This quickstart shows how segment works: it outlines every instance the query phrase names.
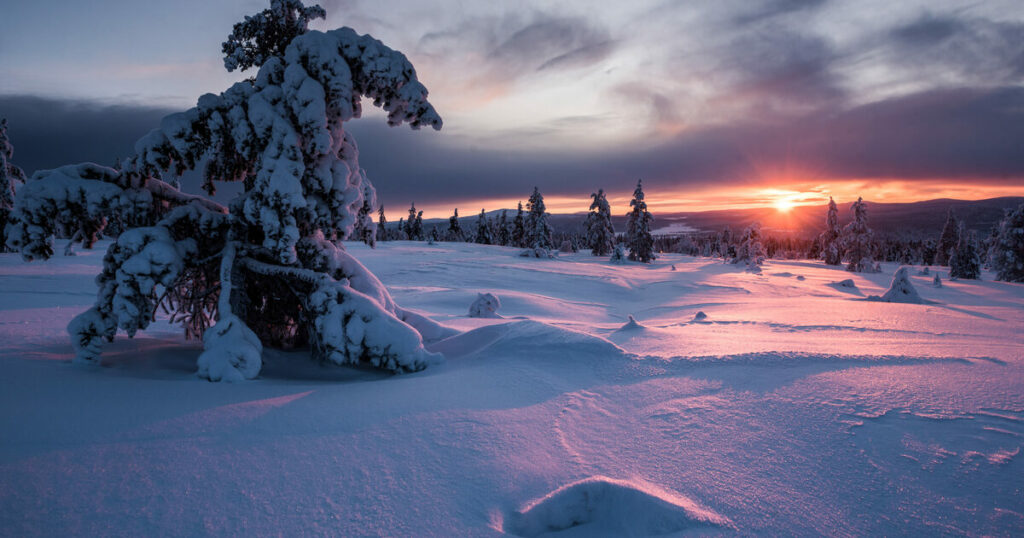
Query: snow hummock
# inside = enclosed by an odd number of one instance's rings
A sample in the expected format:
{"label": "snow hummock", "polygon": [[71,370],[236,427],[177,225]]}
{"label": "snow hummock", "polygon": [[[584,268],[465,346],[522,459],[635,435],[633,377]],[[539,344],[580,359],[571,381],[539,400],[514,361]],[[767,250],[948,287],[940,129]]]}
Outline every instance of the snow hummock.
{"label": "snow hummock", "polygon": [[524,537],[534,537],[556,533],[560,536],[594,537],[599,536],[660,536],[702,527],[719,527],[731,525],[727,519],[680,494],[637,480],[616,480],[601,476],[595,476],[566,485],[528,504],[505,521],[504,530],[511,534]]}
{"label": "snow hummock", "polygon": [[888,290],[881,297],[872,295],[869,299],[885,302],[918,304],[924,304],[927,302],[920,297],[910,280],[908,267],[904,266],[899,268],[894,275],[892,282]]}
{"label": "snow hummock", "polygon": [[633,315],[628,315],[628,320],[623,326],[619,328],[620,331],[645,329],[645,327],[636,320]]}

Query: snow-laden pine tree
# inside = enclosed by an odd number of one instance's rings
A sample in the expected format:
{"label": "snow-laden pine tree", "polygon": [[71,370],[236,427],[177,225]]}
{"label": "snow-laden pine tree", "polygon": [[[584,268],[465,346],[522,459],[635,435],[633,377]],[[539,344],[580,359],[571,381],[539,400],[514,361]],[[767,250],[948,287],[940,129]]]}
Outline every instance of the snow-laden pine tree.
{"label": "snow-laden pine tree", "polygon": [[934,265],[948,266],[951,257],[959,241],[958,230],[959,232],[959,225],[957,220],[953,214],[952,209],[948,209],[947,218],[940,236],[934,261]]}
{"label": "snow-laden pine tree", "polygon": [[854,220],[844,228],[842,238],[845,259],[848,261],[847,270],[853,272],[871,272],[875,269],[872,256],[873,234],[868,225],[866,203],[860,198],[852,205],[851,210],[854,214]]}
{"label": "snow-laden pine tree", "polygon": [[[134,154],[118,170],[89,163],[38,172],[19,192],[7,242],[28,260],[52,256],[54,231],[61,218],[93,223],[120,213],[128,227],[106,252],[96,305],[73,320],[68,327],[79,362],[97,363],[103,342],[112,340],[119,328],[131,336],[148,326],[161,304],[192,333],[203,332],[204,352],[199,356],[199,375],[214,381],[254,378],[260,371],[262,346],[308,344],[315,358],[339,364],[366,364],[394,371],[422,369],[438,357],[424,349],[420,330],[427,330],[429,322],[398,307],[378,279],[344,250],[338,240],[349,234],[369,183],[359,165],[357,147],[344,122],[360,116],[364,96],[387,112],[388,124],[441,127],[441,119],[427,100],[427,91],[404,55],[350,29],[304,32],[306,22],[323,11],[292,0],[273,0],[269,11],[248,19],[229,39],[227,67],[259,67],[253,78],[235,84],[223,93],[202,95],[195,108],[163,118],[161,125],[136,143]],[[183,193],[161,179],[164,173],[179,175],[205,161],[204,186],[211,194],[217,181],[241,181],[244,190],[225,207],[207,198]],[[129,224],[152,220],[153,226]],[[212,317],[216,324],[202,332]]]}
{"label": "snow-laden pine tree", "polygon": [[554,256],[551,251],[554,247],[552,236],[553,230],[548,222],[548,215],[542,195],[536,186],[533,192],[529,198],[526,206],[527,210],[525,225],[525,235],[524,240],[526,250],[522,252],[522,256],[529,256],[541,258],[549,258]]}
{"label": "snow-laden pine tree", "polygon": [[615,234],[611,219],[611,209],[602,188],[596,193],[590,194],[593,200],[586,220],[587,238],[587,245],[595,256],[609,255],[614,247],[615,239]]}
{"label": "snow-laden pine tree", "polygon": [[514,219],[511,234],[511,246],[522,248],[526,243],[526,233],[524,212],[522,203],[518,202],[517,213]]}
{"label": "snow-laden pine tree", "polygon": [[838,211],[838,207],[830,195],[826,219],[826,227],[819,237],[821,256],[825,263],[829,265],[838,265],[842,264],[841,229],[839,224]]}
{"label": "snow-laden pine tree", "polygon": [[465,240],[464,234],[459,221],[458,211],[455,207],[453,215],[449,219],[449,226],[446,235],[445,240],[451,242],[461,242]]}
{"label": "snow-laden pine tree", "polygon": [[989,258],[992,269],[996,272],[996,280],[1012,282],[1024,282],[1024,203],[1016,209],[1007,213],[998,226],[997,236],[989,250]]}
{"label": "snow-laden pine tree", "polygon": [[736,256],[729,261],[734,264],[745,263],[748,267],[753,268],[760,266],[764,261],[766,257],[765,249],[761,240],[761,224],[758,222],[754,222],[745,229],[741,236],[739,245],[736,249]]}
{"label": "snow-laden pine tree", "polygon": [[979,279],[981,275],[981,261],[976,239],[973,232],[966,231],[963,221],[959,224],[958,237],[958,242],[949,260],[949,275],[951,279]]}
{"label": "snow-laden pine tree", "polygon": [[510,233],[506,210],[502,210],[496,222],[496,228],[497,232],[495,238],[498,245],[504,246],[508,246],[510,241]]}
{"label": "snow-laden pine tree", "polygon": [[420,241],[424,239],[422,220],[422,211],[417,211],[413,202],[409,210],[409,216],[405,223],[405,228],[404,230],[408,240]]}
{"label": "snow-laden pine tree", "polygon": [[376,226],[372,218],[373,207],[376,203],[376,196],[374,191],[367,183],[363,196],[363,201],[357,215],[353,230],[352,238],[363,242],[372,248],[375,248],[377,235]]}
{"label": "snow-laden pine tree", "polygon": [[387,222],[385,215],[384,208],[382,204],[378,210],[378,219],[376,233],[376,241],[388,241]]}
{"label": "snow-laden pine tree", "polygon": [[16,182],[24,183],[26,178],[23,170],[12,163],[14,149],[7,135],[7,119],[0,119],[0,252],[6,252],[6,236],[5,229],[14,206],[16,188]]}
{"label": "snow-laden pine tree", "polygon": [[735,257],[735,249],[732,232],[730,227],[726,226],[721,234],[719,242],[719,253],[723,260],[728,261]]}
{"label": "snow-laden pine tree", "polygon": [[653,249],[653,238],[650,228],[653,218],[647,208],[641,180],[639,179],[630,204],[632,210],[627,215],[628,219],[627,224],[626,245],[629,250],[629,260],[649,263],[656,258]]}
{"label": "snow-laden pine tree", "polygon": [[491,233],[491,225],[484,209],[482,209],[477,220],[477,229],[474,242],[478,244],[490,245],[494,243]]}

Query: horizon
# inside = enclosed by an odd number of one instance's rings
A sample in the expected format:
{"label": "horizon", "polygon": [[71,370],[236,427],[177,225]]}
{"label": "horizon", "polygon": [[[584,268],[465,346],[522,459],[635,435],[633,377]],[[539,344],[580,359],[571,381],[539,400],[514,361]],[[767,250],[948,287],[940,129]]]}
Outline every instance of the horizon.
{"label": "horizon", "polygon": [[[332,0],[323,3],[328,17],[310,24],[316,31],[351,25],[407,54],[446,123],[439,133],[386,128],[381,111],[364,102],[364,118],[350,123],[361,150],[360,161],[388,209],[416,202],[428,218],[445,218],[453,207],[512,207],[537,184],[553,213],[589,206],[589,194],[603,187],[613,205],[625,205],[637,178],[643,179],[653,213],[819,204],[833,198],[898,203],[944,198],[973,200],[1024,195],[1024,39],[1024,16],[1011,2],[863,3],[853,6],[827,0],[772,0],[704,5],[666,5],[652,1],[597,9],[585,2],[528,2],[514,7],[439,1],[429,5],[403,0],[380,3]],[[28,171],[87,161],[107,163],[124,154],[166,114],[191,108],[202,93],[220,91],[254,73],[224,71],[220,45],[237,19],[258,10],[265,2],[207,3],[189,0],[173,5],[138,6],[122,0],[109,0],[88,5],[58,0],[47,11],[28,5],[15,6],[0,27],[0,116],[8,117],[16,162]],[[185,190],[197,192],[198,177],[185,175]]]}

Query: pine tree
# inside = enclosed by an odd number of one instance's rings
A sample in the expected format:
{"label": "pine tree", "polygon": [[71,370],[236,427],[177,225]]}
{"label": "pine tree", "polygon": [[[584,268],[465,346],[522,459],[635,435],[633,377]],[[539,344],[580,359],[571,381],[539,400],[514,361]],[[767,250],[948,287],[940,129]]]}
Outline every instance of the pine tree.
{"label": "pine tree", "polygon": [[421,241],[424,239],[423,222],[423,210],[418,211],[414,220],[412,228],[413,236],[416,240]]}
{"label": "pine tree", "polygon": [[365,189],[362,204],[358,212],[352,235],[355,239],[363,242],[372,248],[376,247],[376,231],[375,224],[372,219],[372,204],[374,203],[375,193],[370,189]]}
{"label": "pine tree", "polygon": [[464,235],[459,222],[458,210],[455,207],[454,214],[449,219],[449,226],[445,240],[452,242],[460,242],[465,240]]}
{"label": "pine tree", "polygon": [[650,228],[653,218],[647,209],[641,182],[639,179],[630,204],[632,210],[627,215],[628,219],[627,226],[626,245],[629,249],[629,260],[647,263],[653,261],[656,257],[653,251],[653,237],[650,232]]}
{"label": "pine tree", "polygon": [[400,217],[396,230],[395,238],[398,240],[408,239],[408,236],[406,232],[406,226],[405,222],[404,217]]}
{"label": "pine tree", "polygon": [[996,273],[996,280],[1012,282],[1024,282],[1024,203],[1016,209],[1006,214],[999,224],[996,238],[989,250],[989,257],[992,268]]}
{"label": "pine tree", "polygon": [[736,254],[734,243],[730,226],[726,226],[721,235],[720,242],[720,248],[719,253],[723,259],[727,261],[735,258]]}
{"label": "pine tree", "polygon": [[513,222],[513,227],[511,235],[511,246],[522,248],[526,246],[526,237],[524,213],[522,203],[519,201],[516,215]]}
{"label": "pine tree", "polygon": [[525,231],[525,238],[526,248],[536,251],[549,251],[554,248],[552,237],[553,231],[547,220],[548,216],[542,195],[536,186],[528,201]]}
{"label": "pine tree", "polygon": [[493,244],[493,239],[491,233],[491,227],[485,211],[483,208],[477,219],[477,231],[474,243],[488,245]]}
{"label": "pine tree", "polygon": [[[441,121],[406,56],[346,27],[325,32],[305,31],[308,20],[324,14],[318,6],[306,8],[297,0],[273,0],[269,9],[237,25],[225,48],[227,68],[259,68],[253,78],[238,82],[223,93],[202,95],[194,109],[168,116],[134,145],[134,154],[117,169],[84,162],[41,173],[19,190],[7,240],[27,261],[53,255],[53,236],[62,220],[100,224],[113,215],[122,218],[126,228],[105,254],[95,306],[78,316],[67,326],[79,362],[97,364],[103,345],[121,330],[131,336],[151,324],[159,307],[169,312],[171,322],[183,324],[187,336],[202,334],[204,351],[198,358],[198,375],[213,381],[251,379],[260,373],[263,346],[308,345],[314,358],[337,364],[360,364],[396,371],[420,370],[438,358],[425,350],[419,330],[405,321],[414,317],[393,303],[389,291],[337,241],[350,234],[369,183],[358,162],[358,149],[345,123],[360,116],[363,99],[385,109],[390,125],[441,127]],[[185,194],[163,180],[164,174],[178,176],[205,161],[203,188],[212,195],[215,181],[238,181],[243,191],[226,207],[207,197]],[[426,320],[417,316],[417,328]]]}
{"label": "pine tree", "polygon": [[587,245],[595,256],[609,255],[614,247],[615,239],[615,234],[611,219],[611,212],[610,207],[602,188],[596,193],[591,193],[592,201],[586,223],[587,233]]}
{"label": "pine tree", "polygon": [[940,236],[934,261],[935,265],[947,266],[955,248],[959,241],[958,233],[959,227],[958,221],[953,214],[952,209],[948,209],[947,218]]}
{"label": "pine tree", "polygon": [[377,232],[377,241],[388,241],[387,222],[382,204],[378,211],[378,220],[376,234]]}
{"label": "pine tree", "polygon": [[408,212],[408,217],[405,221],[403,230],[405,233],[408,240],[418,240],[417,234],[415,232],[415,224],[417,215],[417,211],[413,202]]}
{"label": "pine tree", "polygon": [[872,244],[873,234],[868,226],[866,203],[860,198],[852,205],[851,210],[854,214],[854,220],[844,228],[842,238],[845,257],[848,263],[847,270],[853,272],[870,272],[874,270],[874,265],[872,257]]}
{"label": "pine tree", "polygon": [[826,228],[819,237],[820,241],[821,256],[827,265],[840,265],[842,261],[842,249],[840,244],[841,232],[838,216],[838,207],[830,195],[826,220]]}
{"label": "pine tree", "polygon": [[765,250],[761,240],[761,226],[759,222],[754,222],[745,229],[741,237],[739,246],[736,250],[736,255],[731,261],[732,264],[744,263],[751,267],[755,266],[759,266],[763,263],[766,256]]}
{"label": "pine tree", "polygon": [[14,207],[15,195],[15,182],[25,182],[25,175],[22,169],[12,163],[14,152],[13,146],[10,142],[7,133],[7,119],[0,119],[0,252],[6,252],[6,240],[5,229],[11,213]]}
{"label": "pine tree", "polygon": [[960,222],[958,236],[958,242],[949,261],[950,272],[949,273],[951,279],[979,279],[981,275],[981,262],[976,240],[973,232],[968,232],[965,228],[964,223]]}
{"label": "pine tree", "polygon": [[506,210],[502,210],[497,221],[496,227],[497,229],[496,239],[498,244],[502,246],[509,246],[511,236],[508,223]]}

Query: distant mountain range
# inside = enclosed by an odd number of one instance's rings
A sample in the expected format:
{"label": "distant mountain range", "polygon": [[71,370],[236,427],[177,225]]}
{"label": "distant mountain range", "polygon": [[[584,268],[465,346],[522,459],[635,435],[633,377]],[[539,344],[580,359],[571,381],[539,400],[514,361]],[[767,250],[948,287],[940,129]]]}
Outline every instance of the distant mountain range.
{"label": "distant mountain range", "polygon": [[[870,226],[876,233],[925,237],[939,234],[949,210],[970,229],[986,234],[1003,216],[1005,211],[1024,204],[1024,197],[1001,197],[977,201],[948,199],[938,199],[908,203],[879,203],[867,201]],[[727,227],[737,231],[758,220],[766,230],[789,232],[804,236],[816,235],[824,227],[827,205],[810,206],[797,206],[784,213],[773,207],[662,214],[655,214],[654,229],[668,232],[689,230],[704,231],[719,231]],[[586,213],[552,214],[548,220],[557,232],[582,230]],[[840,223],[844,225],[852,219],[851,202],[839,204]],[[459,217],[463,230],[475,230],[477,215]],[[435,225],[447,230],[448,219],[428,219],[424,221],[426,230]],[[626,219],[625,215],[612,217],[616,231],[625,231]],[[495,218],[502,210],[487,212],[489,218]],[[508,215],[510,222],[515,213],[515,209],[509,209]]]}

